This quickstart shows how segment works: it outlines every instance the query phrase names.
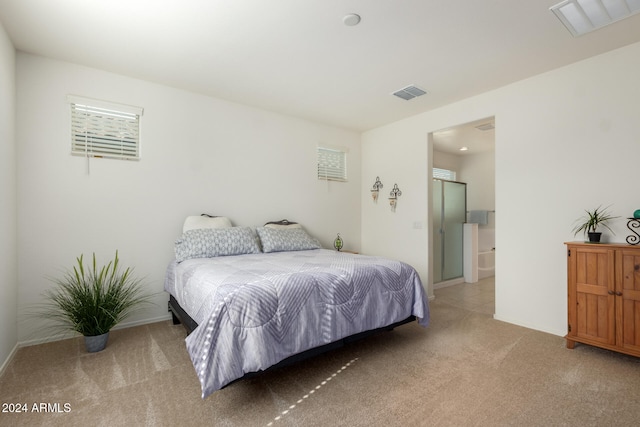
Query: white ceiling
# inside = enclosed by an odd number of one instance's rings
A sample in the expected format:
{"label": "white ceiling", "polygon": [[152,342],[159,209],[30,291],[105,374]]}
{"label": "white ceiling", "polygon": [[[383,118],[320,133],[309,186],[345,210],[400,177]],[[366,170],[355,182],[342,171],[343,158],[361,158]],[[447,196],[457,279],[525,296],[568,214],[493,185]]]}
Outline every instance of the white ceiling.
{"label": "white ceiling", "polygon": [[[560,0],[184,0],[0,0],[0,20],[18,50],[76,63],[345,128],[361,131],[370,129],[532,76],[597,54],[640,41],[640,14],[575,39],[548,8]],[[389,95],[412,83],[428,91],[427,95],[408,101]],[[346,13],[358,13],[363,18],[358,26],[345,26],[341,20]]]}

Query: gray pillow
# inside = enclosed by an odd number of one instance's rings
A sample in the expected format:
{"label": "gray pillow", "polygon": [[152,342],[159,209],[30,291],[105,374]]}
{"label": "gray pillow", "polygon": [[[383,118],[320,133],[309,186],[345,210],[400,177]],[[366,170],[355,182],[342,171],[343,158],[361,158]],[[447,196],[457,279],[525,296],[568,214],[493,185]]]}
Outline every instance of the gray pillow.
{"label": "gray pillow", "polygon": [[228,227],[226,228],[215,228],[195,229],[186,231],[175,243],[175,254],[177,263],[188,259],[259,253],[260,249],[251,228],[247,227]]}
{"label": "gray pillow", "polygon": [[317,249],[321,248],[320,242],[308,235],[304,229],[300,228],[280,228],[258,227],[256,230],[261,242],[263,252],[297,251],[302,250]]}

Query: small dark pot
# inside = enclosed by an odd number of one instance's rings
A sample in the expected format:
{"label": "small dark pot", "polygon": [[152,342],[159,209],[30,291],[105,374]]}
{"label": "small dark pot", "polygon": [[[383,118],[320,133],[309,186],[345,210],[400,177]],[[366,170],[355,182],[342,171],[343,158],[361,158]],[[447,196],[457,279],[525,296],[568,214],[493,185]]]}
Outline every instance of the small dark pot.
{"label": "small dark pot", "polygon": [[102,351],[106,346],[109,334],[108,332],[102,335],[94,336],[84,336],[86,350],[91,353],[96,352]]}
{"label": "small dark pot", "polygon": [[588,232],[589,242],[594,243],[599,243],[601,238],[602,233],[600,232]]}

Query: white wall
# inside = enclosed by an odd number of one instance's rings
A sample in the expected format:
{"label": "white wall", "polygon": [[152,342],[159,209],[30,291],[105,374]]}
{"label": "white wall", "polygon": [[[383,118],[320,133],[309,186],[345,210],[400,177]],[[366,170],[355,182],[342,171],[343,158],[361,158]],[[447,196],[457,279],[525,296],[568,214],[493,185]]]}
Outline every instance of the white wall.
{"label": "white wall", "polygon": [[[491,151],[468,155],[461,156],[461,162],[459,180],[467,183],[467,210],[482,210],[495,211],[495,152]],[[488,213],[488,224],[479,226],[479,246],[481,250],[489,248],[495,247],[494,229],[496,228],[496,217],[495,212]]]}
{"label": "white wall", "polygon": [[0,201],[0,276],[0,369],[17,343],[17,334],[16,313],[18,285],[17,254],[17,223],[16,168],[15,164],[16,154],[15,121],[16,86],[15,81],[15,51],[1,23],[0,26]]}
{"label": "white wall", "polygon": [[[491,151],[461,157],[458,180],[467,183],[467,206],[468,210],[494,210],[495,206],[495,153]],[[492,219],[490,214],[490,221]]]}
{"label": "white wall", "polygon": [[[496,122],[495,172],[496,176],[496,248],[496,318],[558,335],[566,334],[566,252],[563,242],[576,239],[571,232],[574,221],[587,209],[612,204],[614,213],[623,217],[629,217],[640,205],[637,195],[636,177],[640,158],[640,123],[638,119],[640,92],[637,77],[640,73],[640,43],[623,48],[365,133],[363,137],[363,178],[365,182],[384,165],[381,177],[399,175],[412,182],[414,193],[408,192],[405,199],[422,198],[413,202],[410,218],[427,217],[427,182],[424,171],[428,169],[427,136],[430,132],[494,115]],[[428,252],[426,230],[417,240],[408,217],[381,215],[369,204],[362,204],[362,251],[375,250],[381,247],[402,247],[398,257],[413,260],[422,273],[428,269]],[[610,236],[611,241],[623,242],[628,233],[625,219],[620,219],[614,225],[615,236]],[[392,150],[399,162],[385,161]]]}
{"label": "white wall", "polygon": [[[428,150],[426,134],[410,126],[405,126],[403,121],[363,134],[362,153],[362,237],[361,244],[363,253],[384,256],[406,262],[413,266],[419,274],[425,287],[429,280],[429,273],[425,260],[428,255],[427,246],[428,210],[431,205],[426,188],[427,178],[431,174],[427,169]],[[398,198],[396,212],[391,211],[388,198],[395,183],[403,194]],[[369,191],[373,185],[377,176],[385,186],[381,189],[378,202],[373,202]]]}
{"label": "white wall", "polygon": [[[17,55],[17,111],[19,219],[20,342],[41,338],[35,331],[39,324],[24,314],[26,307],[38,302],[43,291],[51,285],[47,278],[72,265],[77,255],[94,253],[104,262],[118,250],[123,264],[134,266],[138,275],[146,277],[149,291],[162,291],[165,268],[173,256],[173,243],[180,233],[184,216],[204,213],[228,216],[237,225],[260,225],[267,221],[285,218],[301,223],[327,247],[331,247],[335,234],[341,232],[347,249],[360,250],[360,139],[359,134],[97,70],[21,53]],[[142,159],[138,162],[103,159],[91,159],[91,174],[87,175],[86,159],[70,155],[69,107],[65,100],[67,93],[143,107],[142,130]],[[318,181],[316,175],[316,148],[319,143],[348,148],[349,183]],[[146,321],[167,316],[166,293],[157,297],[157,308],[131,320]]]}
{"label": "white wall", "polygon": [[434,151],[432,165],[433,167],[455,171],[457,176],[459,174],[462,162],[461,156],[457,156],[453,154],[438,151]]}

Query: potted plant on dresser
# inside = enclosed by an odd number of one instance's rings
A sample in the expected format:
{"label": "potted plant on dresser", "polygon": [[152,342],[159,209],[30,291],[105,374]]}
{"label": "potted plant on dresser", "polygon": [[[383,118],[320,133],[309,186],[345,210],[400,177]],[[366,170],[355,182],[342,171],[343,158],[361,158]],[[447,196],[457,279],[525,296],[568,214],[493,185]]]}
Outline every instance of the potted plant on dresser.
{"label": "potted plant on dresser", "polygon": [[91,265],[84,266],[83,254],[76,259],[77,263],[72,270],[67,270],[61,278],[51,279],[57,286],[45,292],[46,301],[38,312],[39,316],[55,323],[51,327],[59,329],[78,332],[85,337],[85,347],[88,352],[97,352],[105,348],[110,330],[117,324],[126,318],[143,305],[150,304],[151,295],[144,292],[141,280],[133,276],[131,267],[122,271],[119,264],[118,252],[116,251],[115,258],[101,268],[97,266],[95,252]]}
{"label": "potted plant on dresser", "polygon": [[588,241],[591,243],[599,243],[601,238],[601,232],[597,230],[599,226],[605,227],[614,234],[613,230],[608,226],[607,222],[619,217],[611,215],[608,211],[609,207],[603,209],[601,206],[593,210],[585,210],[585,215],[577,220],[574,229],[574,236],[581,233],[588,237]]}

